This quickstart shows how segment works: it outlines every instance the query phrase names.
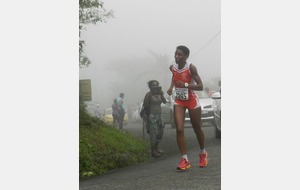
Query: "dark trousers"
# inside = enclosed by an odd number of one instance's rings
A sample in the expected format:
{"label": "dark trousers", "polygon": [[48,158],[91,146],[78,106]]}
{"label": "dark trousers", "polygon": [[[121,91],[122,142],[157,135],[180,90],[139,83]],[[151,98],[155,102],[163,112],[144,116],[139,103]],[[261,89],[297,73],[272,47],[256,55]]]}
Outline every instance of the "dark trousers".
{"label": "dark trousers", "polygon": [[119,116],[120,115],[116,114],[111,115],[113,116],[113,127],[119,127],[115,124],[117,124],[119,120]]}
{"label": "dark trousers", "polygon": [[119,111],[119,129],[122,130],[123,130],[123,124],[125,113],[124,111]]}

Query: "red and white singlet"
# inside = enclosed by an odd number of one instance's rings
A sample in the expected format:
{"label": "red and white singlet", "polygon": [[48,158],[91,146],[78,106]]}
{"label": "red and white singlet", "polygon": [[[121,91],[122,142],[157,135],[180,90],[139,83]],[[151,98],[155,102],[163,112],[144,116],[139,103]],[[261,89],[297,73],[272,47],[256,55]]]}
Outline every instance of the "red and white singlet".
{"label": "red and white singlet", "polygon": [[[187,88],[183,88],[175,85],[174,88],[175,105],[179,105],[185,108],[191,109],[195,109],[201,106],[200,105],[199,99],[196,93],[192,90]],[[178,69],[178,64],[173,64],[172,68],[173,78],[174,85],[176,81],[181,81],[185,83],[191,84],[195,84],[195,82],[190,72],[190,63],[187,62],[183,68],[182,69]]]}

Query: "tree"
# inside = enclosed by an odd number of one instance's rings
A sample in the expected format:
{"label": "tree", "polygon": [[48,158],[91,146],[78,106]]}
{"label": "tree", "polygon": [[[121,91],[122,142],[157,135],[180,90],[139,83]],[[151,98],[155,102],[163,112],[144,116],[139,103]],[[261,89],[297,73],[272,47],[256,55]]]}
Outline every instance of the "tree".
{"label": "tree", "polygon": [[100,21],[101,22],[106,22],[108,18],[113,18],[113,10],[107,11],[103,6],[104,3],[98,0],[79,0],[79,39],[80,37],[79,44],[79,65],[80,67],[84,66],[88,66],[91,62],[84,52],[85,41],[81,39],[81,31],[86,29],[84,25],[92,24],[96,25],[95,24]]}

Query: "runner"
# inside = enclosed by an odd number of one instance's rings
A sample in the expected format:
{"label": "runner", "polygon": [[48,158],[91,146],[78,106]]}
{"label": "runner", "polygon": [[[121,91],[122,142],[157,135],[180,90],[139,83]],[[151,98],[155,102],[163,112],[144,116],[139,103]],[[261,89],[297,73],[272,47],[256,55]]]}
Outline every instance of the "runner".
{"label": "runner", "polygon": [[201,128],[201,109],[198,96],[193,90],[199,91],[203,91],[203,85],[200,76],[198,75],[197,68],[192,64],[187,62],[188,57],[190,52],[188,48],[184,46],[177,46],[175,53],[175,60],[176,64],[171,65],[170,69],[173,75],[170,87],[167,92],[170,96],[172,93],[173,87],[175,87],[174,120],[175,120],[176,130],[177,143],[181,154],[181,158],[180,162],[177,167],[177,171],[183,171],[189,169],[191,165],[188,159],[187,154],[186,141],[184,133],[184,120],[185,110],[188,109],[190,119],[200,147],[199,160],[199,167],[205,167],[208,163],[207,158],[208,154],[205,149],[205,137],[203,132]]}

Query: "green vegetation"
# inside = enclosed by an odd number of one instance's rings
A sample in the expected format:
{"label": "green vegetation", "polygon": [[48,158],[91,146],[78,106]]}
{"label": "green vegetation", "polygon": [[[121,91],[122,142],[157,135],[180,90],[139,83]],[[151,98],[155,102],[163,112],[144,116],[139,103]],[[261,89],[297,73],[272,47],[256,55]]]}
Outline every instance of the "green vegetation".
{"label": "green vegetation", "polygon": [[85,108],[84,103],[80,102],[80,107],[79,146],[79,177],[88,177],[94,175],[98,175],[103,174],[109,171],[114,169],[128,166],[143,162],[150,158],[148,152],[149,146],[148,142],[142,140],[132,136],[131,134],[122,132],[117,129],[111,127],[106,125],[102,122],[93,117],[89,116]]}
{"label": "green vegetation", "polygon": [[112,10],[108,11],[104,8],[104,4],[102,1],[96,0],[79,0],[79,38],[80,36],[79,45],[79,65],[80,67],[85,66],[89,66],[87,65],[91,64],[91,60],[86,56],[84,46],[86,45],[84,40],[82,39],[81,38],[81,32],[86,29],[85,26],[89,24],[94,24],[94,25],[98,22],[105,22],[110,18],[114,18]]}
{"label": "green vegetation", "polygon": [[[80,97],[79,118],[79,177],[86,177],[96,175],[103,174],[110,170],[136,164],[144,161],[149,158],[148,151],[149,147],[148,143],[127,133],[120,132],[119,130],[109,127],[94,117],[92,117],[87,113],[86,106]],[[108,11],[104,8],[102,0],[79,0],[79,38],[80,36],[79,45],[79,67],[88,66],[91,62],[85,53],[85,41],[81,37],[81,31],[87,29],[84,27],[90,24],[95,24],[98,22],[105,22],[109,19],[114,17],[112,10]]]}

